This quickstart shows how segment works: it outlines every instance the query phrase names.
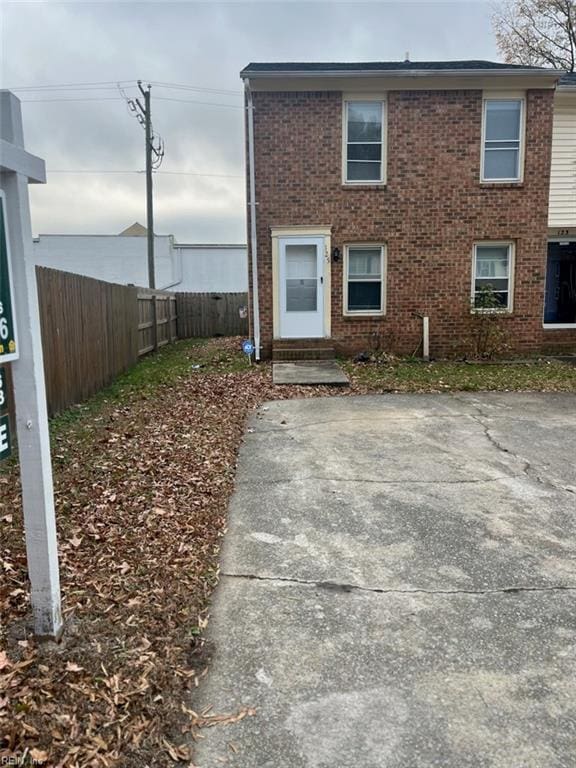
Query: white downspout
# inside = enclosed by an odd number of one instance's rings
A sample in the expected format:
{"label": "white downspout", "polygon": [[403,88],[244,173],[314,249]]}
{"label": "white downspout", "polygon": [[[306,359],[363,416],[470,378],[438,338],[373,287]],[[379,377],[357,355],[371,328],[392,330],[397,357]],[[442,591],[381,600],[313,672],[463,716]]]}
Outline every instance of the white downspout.
{"label": "white downspout", "polygon": [[429,349],[429,316],[423,316],[423,360],[428,362],[430,358]]}
{"label": "white downspout", "polygon": [[245,80],[245,90],[247,99],[248,121],[248,139],[249,191],[250,231],[252,278],[252,289],[254,336],[255,357],[256,361],[260,361],[260,354],[261,350],[260,337],[259,299],[258,282],[257,253],[256,201],[255,196],[255,174],[254,149],[253,103],[249,80]]}

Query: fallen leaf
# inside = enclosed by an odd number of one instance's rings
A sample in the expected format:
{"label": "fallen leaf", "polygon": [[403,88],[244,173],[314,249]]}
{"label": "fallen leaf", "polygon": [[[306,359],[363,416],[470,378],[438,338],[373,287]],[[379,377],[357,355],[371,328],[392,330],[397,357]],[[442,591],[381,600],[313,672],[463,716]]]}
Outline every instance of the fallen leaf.
{"label": "fallen leaf", "polygon": [[66,671],[75,672],[79,672],[84,671],[84,668],[73,662],[68,661],[66,664]]}

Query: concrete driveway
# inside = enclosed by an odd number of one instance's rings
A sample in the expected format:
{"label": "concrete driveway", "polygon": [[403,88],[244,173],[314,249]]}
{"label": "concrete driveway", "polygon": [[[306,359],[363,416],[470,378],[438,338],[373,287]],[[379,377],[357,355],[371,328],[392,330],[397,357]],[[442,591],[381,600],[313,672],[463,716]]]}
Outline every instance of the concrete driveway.
{"label": "concrete driveway", "polygon": [[253,418],[243,447],[209,633],[215,651],[211,671],[194,701],[196,710],[212,704],[214,714],[254,707],[257,713],[236,724],[203,729],[194,761],[202,768],[230,765],[244,768],[416,768],[420,766],[542,768],[576,766],[576,397],[568,394],[390,395],[271,402]]}

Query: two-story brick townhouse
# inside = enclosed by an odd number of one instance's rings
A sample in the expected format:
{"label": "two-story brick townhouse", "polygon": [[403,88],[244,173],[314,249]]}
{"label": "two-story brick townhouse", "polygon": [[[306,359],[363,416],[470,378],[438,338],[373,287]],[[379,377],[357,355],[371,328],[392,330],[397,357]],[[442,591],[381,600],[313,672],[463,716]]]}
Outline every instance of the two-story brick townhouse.
{"label": "two-story brick townhouse", "polygon": [[467,354],[472,321],[488,285],[515,354],[576,345],[576,328],[551,331],[544,327],[544,303],[547,267],[548,213],[554,100],[558,71],[480,61],[406,62],[336,64],[249,64],[241,73],[246,92],[247,116],[248,223],[250,259],[250,313],[255,344],[262,357],[302,348],[351,353],[377,346],[401,354],[414,354],[422,340],[423,316],[429,319],[430,352],[434,357]]}

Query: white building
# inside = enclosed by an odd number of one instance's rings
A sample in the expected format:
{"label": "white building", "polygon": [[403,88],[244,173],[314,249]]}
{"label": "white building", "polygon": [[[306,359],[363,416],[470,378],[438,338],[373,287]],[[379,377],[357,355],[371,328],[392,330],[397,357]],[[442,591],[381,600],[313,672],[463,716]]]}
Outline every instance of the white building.
{"label": "white building", "polygon": [[[137,223],[117,235],[72,235],[42,234],[34,239],[34,258],[37,265],[56,269],[119,284],[133,284],[144,287],[148,285],[147,250],[146,229]],[[180,244],[175,242],[172,235],[155,235],[155,271],[157,288],[185,292],[244,292],[248,291],[247,250],[245,245],[227,244]]]}

